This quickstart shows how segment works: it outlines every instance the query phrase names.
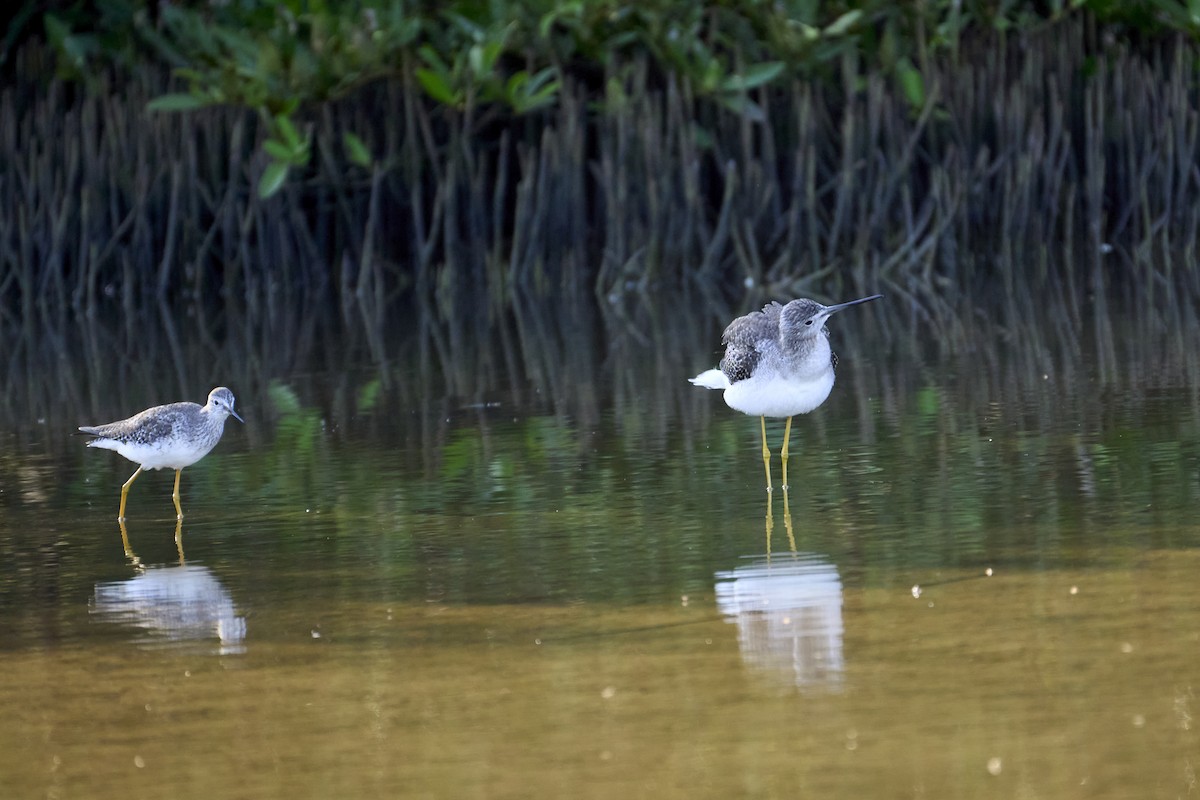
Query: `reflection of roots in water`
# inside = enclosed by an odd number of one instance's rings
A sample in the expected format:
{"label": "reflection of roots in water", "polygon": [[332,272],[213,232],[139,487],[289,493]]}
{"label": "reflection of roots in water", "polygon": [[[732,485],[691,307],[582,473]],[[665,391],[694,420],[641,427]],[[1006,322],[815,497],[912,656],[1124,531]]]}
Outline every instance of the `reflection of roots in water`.
{"label": "reflection of roots in water", "polygon": [[[196,391],[186,376],[211,373],[214,357],[224,364],[219,380],[263,401],[248,407],[261,420],[272,416],[269,388],[280,373],[304,375],[289,384],[302,406],[331,427],[419,425],[422,443],[443,440],[448,418],[466,407],[500,403],[507,412],[551,412],[583,432],[611,409],[618,420],[638,411],[640,444],[657,449],[711,442],[711,423],[725,419],[727,408],[683,382],[688,372],[711,362],[712,329],[733,311],[701,303],[689,314],[663,312],[686,304],[678,298],[623,307],[621,315],[606,307],[583,315],[549,301],[489,315],[483,331],[468,329],[464,320],[422,316],[393,327],[387,364],[374,364],[368,349],[335,318],[322,320],[305,353],[278,353],[240,328],[229,331],[218,347],[185,333],[175,315],[160,315],[137,328],[136,357],[113,364],[105,354],[122,351],[120,322],[88,321],[66,331],[62,352],[27,353],[15,359],[0,353],[0,426],[39,417],[68,428],[73,421],[106,416],[118,408],[150,406],[168,396],[189,396]],[[962,336],[964,354],[987,338],[974,360],[939,359],[920,349],[920,330],[905,333],[896,309],[884,305],[837,341],[843,359],[836,399],[842,409],[858,409],[864,439],[876,435],[879,427],[913,419],[977,421],[984,410],[989,424],[1003,424],[1005,415],[1020,414],[1028,427],[1051,430],[1067,419],[1087,430],[1103,415],[1087,360],[1043,330],[1035,346],[995,348],[987,337],[993,329],[986,321]],[[1114,325],[1115,361],[1137,366],[1113,378],[1128,404],[1137,403],[1155,383],[1200,381],[1200,350],[1181,352],[1183,339],[1120,335]],[[320,397],[357,398],[369,387],[379,387],[372,415],[362,414],[354,401],[315,404]],[[249,425],[242,434],[252,446],[267,444],[263,426]],[[0,480],[29,463],[0,455]],[[930,382],[932,367],[958,375],[952,386]],[[56,441],[65,456],[78,445],[65,437]],[[443,343],[439,350],[421,346],[434,339]]]}

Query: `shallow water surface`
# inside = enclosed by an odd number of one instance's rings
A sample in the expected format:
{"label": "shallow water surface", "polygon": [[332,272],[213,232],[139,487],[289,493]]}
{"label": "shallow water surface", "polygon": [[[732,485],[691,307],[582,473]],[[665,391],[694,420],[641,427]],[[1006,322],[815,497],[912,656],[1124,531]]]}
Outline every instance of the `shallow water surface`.
{"label": "shallow water surface", "polygon": [[[184,523],[176,530],[169,473],[147,473],[132,488],[125,531],[113,519],[130,464],[69,437],[75,418],[1,432],[5,481],[0,529],[0,797],[654,796],[659,797],[1181,797],[1199,792],[1200,571],[1200,435],[1194,387],[1180,383],[1120,396],[1053,384],[1014,403],[964,373],[927,378],[913,389],[845,368],[829,404],[794,425],[789,493],[764,491],[756,421],[728,411],[717,395],[680,382],[647,382],[645,407],[600,397],[594,418],[509,399],[417,413],[398,396],[337,411],[320,404],[322,376],[238,393],[246,427],[230,424],[216,452],[183,473]],[[775,451],[783,425],[770,426]]]}

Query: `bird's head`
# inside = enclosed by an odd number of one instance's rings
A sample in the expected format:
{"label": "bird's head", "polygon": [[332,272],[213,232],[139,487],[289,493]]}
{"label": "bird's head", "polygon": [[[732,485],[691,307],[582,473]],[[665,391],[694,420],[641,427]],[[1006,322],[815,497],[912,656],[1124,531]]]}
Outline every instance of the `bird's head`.
{"label": "bird's head", "polygon": [[783,339],[798,340],[815,337],[823,332],[825,323],[831,315],[848,307],[881,298],[878,294],[846,302],[827,306],[806,298],[793,300],[785,305],[780,315],[780,332]]}
{"label": "bird's head", "polygon": [[209,393],[206,410],[212,413],[220,414],[223,418],[231,415],[240,422],[245,422],[236,412],[234,408],[235,399],[233,394],[227,387],[216,387]]}

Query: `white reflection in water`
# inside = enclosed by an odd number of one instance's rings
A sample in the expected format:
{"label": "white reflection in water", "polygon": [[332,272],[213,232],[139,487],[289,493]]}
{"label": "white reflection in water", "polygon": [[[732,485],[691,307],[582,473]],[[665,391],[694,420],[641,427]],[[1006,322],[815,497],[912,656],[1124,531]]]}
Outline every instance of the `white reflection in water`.
{"label": "white reflection in water", "polygon": [[717,608],[738,626],[739,650],[746,664],[797,686],[835,689],[840,688],[844,666],[843,657],[842,585],[836,567],[816,554],[788,553],[783,555],[755,556],[751,562],[732,570],[715,573]]}
{"label": "white reflection in water", "polygon": [[208,568],[196,564],[166,567],[149,567],[142,573],[128,580],[97,584],[90,605],[90,612],[104,621],[138,627],[152,634],[156,640],[175,643],[216,638],[220,643],[220,654],[243,653],[246,633],[245,618],[237,613],[231,595]]}

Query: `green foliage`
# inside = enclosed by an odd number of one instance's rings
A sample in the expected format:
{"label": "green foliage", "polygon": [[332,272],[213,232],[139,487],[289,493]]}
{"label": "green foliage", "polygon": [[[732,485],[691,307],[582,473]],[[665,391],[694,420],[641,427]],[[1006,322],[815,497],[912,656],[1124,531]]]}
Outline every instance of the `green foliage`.
{"label": "green foliage", "polygon": [[148,109],[154,111],[183,111],[192,110],[210,104],[205,98],[191,93],[170,93],[159,97],[148,103]]}
{"label": "green foliage", "polygon": [[269,119],[268,128],[273,134],[263,142],[263,149],[272,159],[261,176],[258,187],[260,197],[269,197],[281,188],[290,168],[307,166],[310,158],[310,145],[307,137],[302,136],[288,117],[282,113]]}
{"label": "green foliage", "polygon": [[274,115],[292,112],[300,103],[334,99],[372,79],[391,73],[419,31],[419,20],[404,13],[403,3],[394,2],[382,9],[360,3],[338,4],[335,11],[323,3],[272,3],[242,2],[195,8],[184,5],[164,5],[159,26],[139,26],[138,33],[163,60],[176,67],[176,74],[188,83],[190,92],[212,100],[263,109]]}
{"label": "green foliage", "polygon": [[348,160],[357,165],[366,169],[370,169],[373,163],[373,159],[367,147],[360,137],[351,132],[345,132],[343,135],[343,143]]}
{"label": "green foliage", "polygon": [[[149,104],[153,111],[178,112],[224,103],[258,110],[269,123],[264,149],[271,161],[258,186],[261,193],[275,192],[290,171],[308,164],[308,143],[286,136],[285,122],[310,114],[314,105],[340,98],[373,81],[388,78],[415,84],[435,105],[470,116],[482,107],[522,116],[555,106],[565,79],[577,77],[586,84],[594,75],[639,62],[686,87],[691,95],[754,120],[764,119],[759,92],[797,77],[844,77],[846,69],[887,73],[915,111],[929,101],[925,76],[930,56],[946,49],[954,54],[968,29],[988,33],[1035,29],[1084,12],[1119,31],[1156,33],[1167,29],[1200,36],[1200,0],[1076,0],[895,3],[890,0],[852,0],[834,3],[815,0],[728,0],[716,4],[653,0],[632,4],[611,0],[458,0],[435,6],[406,0],[313,0],[151,3],[147,0],[94,0],[95,14],[81,4],[40,17],[47,38],[58,53],[60,74],[84,78],[97,63],[132,64],[140,57],[169,64],[186,90],[164,95]],[[375,162],[359,138],[344,140],[347,161],[363,167]],[[31,24],[28,4],[11,24],[5,46]]]}
{"label": "green foliage", "polygon": [[97,54],[98,48],[94,35],[73,33],[65,22],[55,15],[47,14],[44,20],[47,39],[59,54],[59,64],[60,74],[67,77],[81,76],[85,73],[87,61]]}
{"label": "green foliage", "polygon": [[447,12],[450,23],[441,33],[439,47],[429,43],[419,46],[417,53],[422,66],[415,68],[415,77],[427,95],[439,103],[464,111],[480,103],[498,104],[509,108],[517,114],[525,114],[552,104],[561,85],[556,67],[547,66],[532,74],[524,69],[505,69],[502,65],[502,58],[513,49],[510,41],[516,24],[495,22],[485,27],[461,15]]}
{"label": "green foliage", "polygon": [[1200,36],[1200,0],[1072,0],[1071,7],[1083,6],[1103,20],[1144,33],[1159,33],[1172,30],[1187,34],[1194,39]]}
{"label": "green foliage", "polygon": [[258,184],[258,193],[260,197],[265,198],[272,196],[283,186],[290,168],[289,164],[284,161],[274,160],[265,167]]}
{"label": "green foliage", "polygon": [[904,95],[911,107],[918,110],[925,105],[926,95],[923,76],[908,59],[904,58],[897,63],[896,73],[899,84]]}
{"label": "green foliage", "polygon": [[[818,73],[838,64],[847,53],[858,52],[864,65],[890,71],[902,58],[919,65],[937,48],[954,47],[967,28],[991,31],[1034,28],[1086,10],[1101,22],[1144,32],[1175,30],[1195,36],[1200,30],[1200,0],[1052,0],[1042,3],[1020,0],[991,3],[938,0],[917,4],[872,0],[831,3],[814,0],[738,0],[710,4],[660,0],[632,4],[611,0],[456,0],[436,7],[404,0],[268,3],[264,1],[151,3],[146,0],[96,0],[97,15],[80,6],[42,16],[41,22],[64,70],[82,72],[95,60],[130,62],[133,53],[156,57],[175,67],[191,91],[211,102],[235,103],[279,113],[292,104],[336,98],[377,77],[416,74],[428,95],[449,106],[461,105],[470,96],[486,102],[508,103],[515,112],[543,106],[557,68],[581,73],[612,61],[647,55],[665,73],[676,74],[703,94],[748,89],[790,74]],[[26,6],[9,27],[8,40],[30,24],[31,7]]]}

